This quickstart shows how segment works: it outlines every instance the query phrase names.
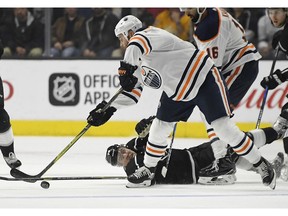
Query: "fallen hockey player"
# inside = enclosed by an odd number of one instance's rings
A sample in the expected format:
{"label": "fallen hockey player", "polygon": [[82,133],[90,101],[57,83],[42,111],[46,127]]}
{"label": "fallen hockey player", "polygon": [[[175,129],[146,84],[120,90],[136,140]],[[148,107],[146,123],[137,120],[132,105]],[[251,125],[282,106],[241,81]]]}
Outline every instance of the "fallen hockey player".
{"label": "fallen hockey player", "polygon": [[[165,156],[158,162],[153,183],[154,184],[209,184],[218,185],[233,184],[236,180],[236,166],[246,170],[256,171],[253,167],[253,165],[243,158],[239,157],[230,146],[227,150],[227,154],[216,163],[210,141],[197,146],[186,149],[176,149],[172,148],[170,160],[169,159],[169,150],[167,150]],[[150,127],[154,118],[155,117],[150,117],[147,119],[143,119],[136,125],[135,129],[138,134],[138,137],[132,139],[125,145],[116,144],[108,147],[106,154],[106,161],[113,166],[123,167],[127,175],[128,176],[143,165],[144,155]],[[278,178],[280,177],[281,169],[283,165],[284,157],[283,153],[279,152],[273,161],[272,164]],[[134,187],[134,183],[128,182],[126,186],[129,188]],[[166,169],[168,159],[169,163],[167,169]]]}

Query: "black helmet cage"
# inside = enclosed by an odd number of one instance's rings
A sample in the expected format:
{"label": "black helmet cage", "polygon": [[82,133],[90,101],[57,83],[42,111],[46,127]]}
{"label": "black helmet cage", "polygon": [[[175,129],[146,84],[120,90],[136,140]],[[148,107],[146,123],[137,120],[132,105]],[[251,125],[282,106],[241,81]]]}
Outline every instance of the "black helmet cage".
{"label": "black helmet cage", "polygon": [[124,145],[115,144],[107,148],[106,154],[106,158],[105,156],[107,162],[113,166],[117,166],[117,163],[118,151],[120,147],[124,147]]}

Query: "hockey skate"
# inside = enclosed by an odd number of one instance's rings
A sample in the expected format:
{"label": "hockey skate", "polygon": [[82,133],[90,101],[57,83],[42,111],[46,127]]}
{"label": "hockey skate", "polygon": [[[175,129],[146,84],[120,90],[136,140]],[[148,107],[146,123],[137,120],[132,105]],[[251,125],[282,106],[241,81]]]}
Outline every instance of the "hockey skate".
{"label": "hockey skate", "polygon": [[128,182],[126,185],[127,188],[135,188],[144,187],[148,187],[154,184],[155,184],[155,179],[154,181],[155,173],[155,167],[147,168],[149,167],[143,166],[142,166],[129,176],[128,177]]}
{"label": "hockey skate", "polygon": [[280,177],[283,181],[287,182],[288,180],[288,158],[286,157],[284,161],[284,163],[282,167],[281,168]]}
{"label": "hockey skate", "polygon": [[230,155],[226,155],[225,157],[214,161],[212,164],[206,167],[201,169],[199,172],[199,178],[198,182],[199,184],[210,185],[225,185],[234,184],[237,179],[235,174],[236,170],[235,163],[232,162]]}
{"label": "hockey skate", "polygon": [[200,176],[198,182],[199,184],[206,185],[229,185],[234,184],[237,179],[235,174],[228,174],[224,175],[215,177],[204,177]]}
{"label": "hockey skate", "polygon": [[260,175],[262,179],[262,181],[265,186],[269,186],[270,188],[274,190],[276,186],[276,175],[275,171],[272,166],[265,158],[261,157],[260,161],[256,164],[252,165],[256,168],[257,171]]}
{"label": "hockey skate", "polygon": [[276,179],[278,179],[281,175],[281,170],[283,166],[284,160],[284,154],[282,152],[278,152],[277,156],[276,157],[271,163],[272,166],[275,171],[276,175]]}
{"label": "hockey skate", "polygon": [[287,103],[282,107],[280,117],[279,115],[276,121],[273,125],[274,130],[276,130],[278,134],[278,139],[283,138],[284,135],[288,127],[288,103]]}
{"label": "hockey skate", "polygon": [[12,152],[10,152],[8,157],[3,157],[5,161],[7,164],[11,169],[16,168],[22,165],[21,161],[17,159],[14,153]]}

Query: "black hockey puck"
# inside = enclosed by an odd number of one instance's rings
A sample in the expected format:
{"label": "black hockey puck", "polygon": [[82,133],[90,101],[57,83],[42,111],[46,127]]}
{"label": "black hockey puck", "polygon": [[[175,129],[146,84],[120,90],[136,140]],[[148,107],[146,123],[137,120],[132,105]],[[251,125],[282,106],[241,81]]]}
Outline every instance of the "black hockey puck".
{"label": "black hockey puck", "polygon": [[41,183],[41,187],[45,189],[47,189],[51,186],[50,185],[47,181],[42,181]]}

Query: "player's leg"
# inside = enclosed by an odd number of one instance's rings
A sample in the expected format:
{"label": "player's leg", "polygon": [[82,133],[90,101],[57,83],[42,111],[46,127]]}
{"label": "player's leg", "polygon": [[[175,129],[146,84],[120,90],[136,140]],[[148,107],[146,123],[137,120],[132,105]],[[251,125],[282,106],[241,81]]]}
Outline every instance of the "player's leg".
{"label": "player's leg", "polygon": [[244,97],[256,79],[258,74],[259,69],[258,64],[259,66],[259,61],[251,61],[239,66],[223,75],[230,97],[230,106],[233,111]]}
{"label": "player's leg", "polygon": [[164,92],[161,97],[160,102],[161,106],[159,106],[157,112],[156,117],[153,121],[149,132],[149,136],[147,144],[144,158],[144,162],[145,166],[141,167],[133,174],[128,177],[128,182],[127,187],[143,187],[150,186],[155,173],[155,168],[158,162],[165,153],[165,151],[168,145],[167,143],[167,139],[173,130],[175,123],[181,120],[186,122],[189,117],[195,106],[192,102],[178,102],[174,101],[168,97]]}
{"label": "player's leg", "polygon": [[[251,61],[239,66],[223,75],[223,80],[225,80],[229,95],[229,102],[231,113],[243,98],[255,80],[258,74],[258,61]],[[213,128],[206,120],[205,116],[201,112],[201,117],[206,127],[208,138],[213,142],[217,141],[218,150],[214,150],[218,152],[218,156],[220,159],[223,155],[221,154],[224,153],[228,143],[224,141],[219,139]]]}
{"label": "player's leg", "polygon": [[0,148],[3,155],[4,159],[8,165],[12,168],[20,167],[21,163],[17,158],[16,158],[14,150],[14,140],[12,128],[10,123],[10,119],[8,114],[4,108],[4,101],[3,86],[1,76],[0,78]]}
{"label": "player's leg", "polygon": [[275,187],[275,182],[276,178],[273,169],[271,165],[267,160],[263,158],[252,140],[243,132],[239,129],[236,125],[229,117],[230,113],[231,114],[225,86],[220,76],[218,71],[214,68],[211,73],[208,74],[206,80],[206,86],[205,90],[201,91],[202,102],[200,104],[200,110],[204,113],[208,123],[212,123],[211,124],[219,138],[230,144],[234,151],[240,156],[242,156],[252,163],[259,172],[262,178],[263,184],[269,186],[274,189]]}
{"label": "player's leg", "polygon": [[196,147],[189,148],[188,150],[191,154],[194,160],[197,165],[198,169],[196,168],[197,176],[199,176],[198,183],[203,184],[212,184],[216,185],[221,184],[221,185],[228,184],[233,184],[236,180],[236,175],[235,177],[236,169],[235,164],[232,159],[231,155],[231,151],[227,151],[226,156],[220,159],[215,164],[215,159],[213,151],[211,146],[211,142],[207,142],[200,145]]}

